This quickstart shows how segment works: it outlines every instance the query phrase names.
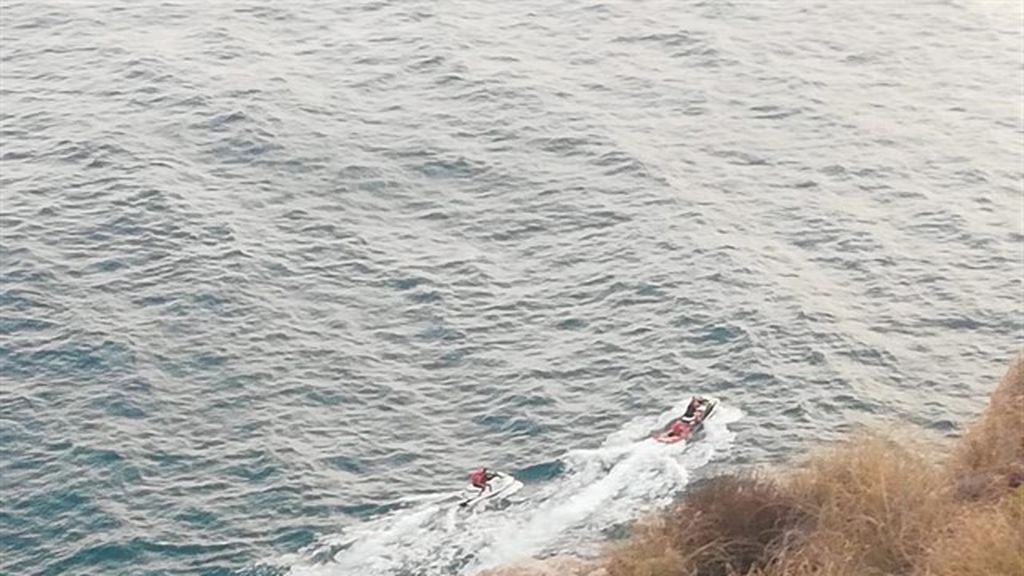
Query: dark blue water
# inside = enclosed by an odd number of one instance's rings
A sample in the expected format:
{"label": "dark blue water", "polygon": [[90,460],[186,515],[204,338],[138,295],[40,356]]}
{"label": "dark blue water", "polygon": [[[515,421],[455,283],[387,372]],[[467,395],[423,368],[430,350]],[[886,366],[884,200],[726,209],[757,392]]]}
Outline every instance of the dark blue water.
{"label": "dark blue water", "polygon": [[[585,548],[627,521],[670,500],[691,479],[714,469],[785,462],[864,423],[902,423],[951,437],[981,409],[1005,362],[1021,345],[1024,139],[1021,8],[1012,1],[900,2],[424,2],[4,2],[0,8],[0,570],[4,574],[455,574],[529,555]],[[521,503],[475,517],[453,517],[443,500],[478,463],[519,472],[528,483]],[[635,440],[697,391],[722,399],[721,419],[692,451],[659,451]]]}

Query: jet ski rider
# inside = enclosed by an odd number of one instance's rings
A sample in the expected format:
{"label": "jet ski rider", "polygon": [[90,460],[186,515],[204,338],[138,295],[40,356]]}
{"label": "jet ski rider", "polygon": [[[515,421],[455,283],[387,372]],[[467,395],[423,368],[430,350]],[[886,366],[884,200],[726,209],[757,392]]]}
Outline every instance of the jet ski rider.
{"label": "jet ski rider", "polygon": [[693,397],[690,402],[681,419],[683,421],[689,422],[697,420],[699,416],[702,419],[704,411],[705,411],[707,402],[704,398],[698,397]]}
{"label": "jet ski rider", "polygon": [[667,434],[669,437],[679,437],[688,438],[692,432],[693,427],[703,419],[704,412],[706,409],[706,402],[703,398],[697,397],[693,397],[686,410],[682,416],[673,422]]}
{"label": "jet ski rider", "polygon": [[672,424],[668,431],[667,436],[672,437],[677,437],[688,438],[692,429],[690,425],[681,419],[677,419]]}
{"label": "jet ski rider", "polygon": [[481,494],[486,490],[490,488],[489,482],[499,475],[495,472],[488,471],[486,468],[481,468],[471,473],[469,477],[472,486],[480,489]]}

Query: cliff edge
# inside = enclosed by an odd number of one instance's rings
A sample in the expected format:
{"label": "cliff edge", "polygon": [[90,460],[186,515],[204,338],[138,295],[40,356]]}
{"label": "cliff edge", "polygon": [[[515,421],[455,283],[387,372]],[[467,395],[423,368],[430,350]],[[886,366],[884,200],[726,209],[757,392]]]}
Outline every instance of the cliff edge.
{"label": "cliff edge", "polygon": [[601,558],[591,562],[563,556],[485,571],[478,576],[876,576],[887,575],[928,576],[1021,576],[1024,572],[1024,354],[1016,358],[991,397],[988,408],[948,455],[880,434],[862,434],[811,456],[803,467],[777,478],[750,473],[717,477],[686,496],[679,506],[636,524],[629,539],[610,545]]}

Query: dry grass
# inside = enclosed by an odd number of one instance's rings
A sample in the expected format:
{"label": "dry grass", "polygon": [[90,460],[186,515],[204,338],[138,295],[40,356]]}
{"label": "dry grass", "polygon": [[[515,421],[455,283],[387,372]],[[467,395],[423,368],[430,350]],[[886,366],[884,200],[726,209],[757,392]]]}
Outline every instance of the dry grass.
{"label": "dry grass", "polygon": [[608,567],[609,576],[725,576],[744,573],[767,565],[776,554],[787,546],[787,542],[808,519],[794,500],[783,493],[774,481],[754,476],[740,477],[726,476],[715,479],[693,493],[682,505],[666,516],[645,524],[633,538],[612,553]]}
{"label": "dry grass", "polygon": [[863,575],[906,573],[920,558],[952,512],[947,484],[939,468],[917,453],[886,439],[877,437],[861,437],[839,448],[813,458],[808,468],[795,474],[788,482],[788,489],[816,521],[814,529],[807,537],[802,556],[825,559]]}
{"label": "dry grass", "polygon": [[1024,488],[1019,488],[1014,495],[1005,498],[996,504],[977,506],[964,506],[959,515],[950,522],[949,530],[934,542],[930,553],[916,572],[921,576],[1024,576]]}
{"label": "dry grass", "polygon": [[654,518],[635,527],[633,536],[608,556],[606,566],[609,576],[691,576],[695,573],[691,564],[676,545],[673,536],[678,528],[668,523],[665,518]]}
{"label": "dry grass", "polygon": [[869,576],[878,575],[949,576],[1024,576],[1024,440],[1024,370],[1019,360],[1003,380],[983,418],[971,429],[947,463],[932,452],[879,436],[863,436],[812,457],[806,467],[777,481],[755,476],[717,478],[689,495],[678,508],[638,527],[633,537],[608,552],[606,565],[608,576]]}
{"label": "dry grass", "polygon": [[795,500],[784,493],[774,481],[761,477],[737,477],[727,476],[710,483],[698,491],[673,513],[674,525],[683,528],[673,537],[678,547],[692,552],[690,556],[697,567],[698,576],[725,576],[736,573],[745,573],[754,568],[765,565],[784,547],[808,519]]}
{"label": "dry grass", "polygon": [[953,463],[953,469],[958,478],[958,487],[961,497],[968,500],[990,499],[1001,495],[1008,489],[1024,484],[1024,360],[1018,360],[1009,370],[993,396],[989,406],[981,419],[971,427],[957,449]]}

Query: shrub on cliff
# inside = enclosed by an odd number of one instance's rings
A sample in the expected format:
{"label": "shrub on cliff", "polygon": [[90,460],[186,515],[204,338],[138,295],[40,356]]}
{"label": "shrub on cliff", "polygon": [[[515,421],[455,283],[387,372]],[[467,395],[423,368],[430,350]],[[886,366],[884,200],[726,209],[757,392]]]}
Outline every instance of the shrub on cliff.
{"label": "shrub on cliff", "polygon": [[764,566],[787,544],[787,540],[795,535],[808,518],[794,499],[783,493],[774,481],[756,476],[724,476],[712,480],[689,496],[683,504],[658,522],[647,524],[627,543],[612,555],[608,570],[610,576],[728,576]]}
{"label": "shrub on cliff", "polygon": [[949,528],[933,544],[929,555],[919,566],[916,576],[1019,576],[1024,574],[1024,487],[1018,487],[1013,494],[994,503],[973,504],[962,506],[956,517],[950,519]]}
{"label": "shrub on cliff", "polygon": [[812,458],[807,468],[796,472],[785,481],[786,493],[796,500],[814,522],[797,546],[787,550],[773,566],[770,574],[906,574],[922,558],[951,513],[951,503],[941,470],[917,453],[883,437],[863,436]]}
{"label": "shrub on cliff", "polygon": [[970,428],[958,447],[953,463],[953,470],[957,477],[960,496],[968,500],[982,500],[1001,496],[1008,489],[1024,484],[1024,358],[1020,358],[1011,367],[996,390],[982,418]]}

